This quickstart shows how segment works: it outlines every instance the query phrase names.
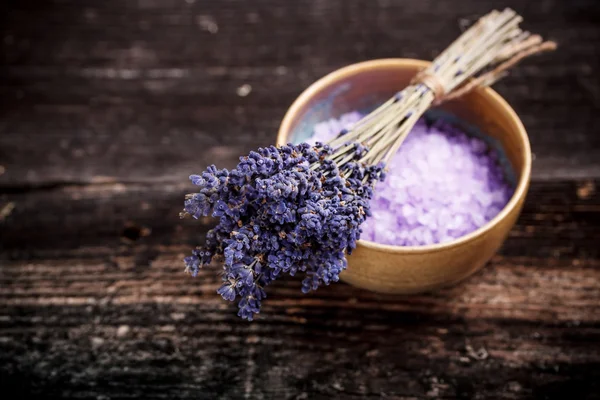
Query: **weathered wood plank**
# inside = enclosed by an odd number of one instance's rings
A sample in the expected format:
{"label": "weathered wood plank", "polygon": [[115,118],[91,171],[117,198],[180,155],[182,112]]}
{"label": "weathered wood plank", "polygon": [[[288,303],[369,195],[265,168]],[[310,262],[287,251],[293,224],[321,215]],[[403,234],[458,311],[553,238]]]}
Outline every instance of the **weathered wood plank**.
{"label": "weathered wood plank", "polygon": [[[591,127],[599,124],[598,61],[595,50],[600,42],[600,31],[593,22],[600,14],[597,2],[590,0],[565,3],[557,0],[543,2],[469,0],[448,6],[437,2],[381,1],[377,2],[304,0],[290,4],[274,0],[247,1],[191,1],[93,2],[86,6],[70,1],[49,3],[30,0],[12,3],[6,11],[2,46],[3,62],[0,68],[0,95],[4,103],[0,127],[0,164],[7,170],[0,178],[0,185],[37,185],[50,182],[90,182],[106,177],[134,181],[163,180],[177,183],[192,170],[213,162],[230,167],[238,156],[260,145],[272,143],[279,122],[290,103],[311,82],[340,66],[367,59],[404,56],[429,59],[459,33],[459,19],[483,13],[493,7],[514,6],[525,15],[527,27],[557,40],[562,45],[559,52],[529,60],[497,88],[518,110],[528,129],[537,158],[534,178],[600,177],[600,137]],[[253,89],[247,97],[237,96],[236,89],[246,83]]]}
{"label": "weathered wood plank", "polygon": [[[385,296],[341,285],[334,285],[315,295],[306,296],[301,293],[299,280],[289,279],[271,289],[274,296],[265,302],[269,307],[261,318],[267,321],[285,313],[286,308],[310,309],[317,312],[319,308],[381,309],[391,311],[408,311],[434,315],[443,314],[475,319],[519,319],[531,322],[558,322],[597,323],[600,316],[596,308],[600,293],[596,283],[599,279],[598,260],[587,260],[576,263],[543,259],[528,259],[498,255],[485,271],[460,286],[434,294],[407,297]],[[191,279],[182,273],[180,252],[164,252],[145,264],[136,260],[137,253],[144,252],[142,247],[126,254],[115,252],[106,257],[101,255],[82,257],[49,261],[5,262],[0,277],[3,284],[0,303],[13,306],[94,305],[176,304],[185,305],[194,304],[214,310],[222,310],[234,317],[234,308],[226,306],[215,293],[220,283],[218,267],[207,269],[200,279]],[[518,309],[513,306],[522,302]]]}
{"label": "weathered wood plank", "polygon": [[[160,184],[152,185],[140,184],[100,183],[87,185],[67,185],[28,190],[20,188],[0,189],[0,198],[3,203],[12,203],[14,208],[2,223],[3,230],[1,246],[9,256],[14,253],[14,257],[50,257],[47,250],[60,251],[71,250],[83,246],[118,247],[128,244],[128,238],[141,239],[137,242],[148,246],[195,245],[214,222],[209,218],[199,221],[178,219],[182,207],[184,194],[195,189],[192,184]],[[600,240],[600,181],[596,180],[578,181],[540,181],[532,184],[522,215],[503,249],[503,254],[512,256],[557,257],[566,259],[599,258],[600,253],[597,244]],[[140,237],[141,229],[147,229],[146,236]]]}

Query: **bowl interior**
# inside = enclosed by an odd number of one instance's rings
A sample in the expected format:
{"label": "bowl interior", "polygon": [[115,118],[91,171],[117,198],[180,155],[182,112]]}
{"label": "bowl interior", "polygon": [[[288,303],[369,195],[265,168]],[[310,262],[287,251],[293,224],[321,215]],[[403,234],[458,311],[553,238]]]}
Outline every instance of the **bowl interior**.
{"label": "bowl interior", "polygon": [[331,118],[335,118],[352,111],[367,113],[388,99],[396,92],[408,84],[418,69],[390,66],[385,68],[375,66],[371,68],[355,68],[351,66],[335,72],[318,81],[305,92],[300,97],[292,107],[297,106],[294,117],[287,131],[286,140],[297,143],[305,141],[312,135],[315,124]]}
{"label": "bowl interior", "polygon": [[[356,111],[367,113],[391,97],[394,93],[408,85],[416,73],[427,66],[428,62],[417,60],[395,59],[369,61],[352,65],[333,72],[316,82],[300,95],[288,111],[281,125],[277,140],[279,145],[291,142],[298,143],[306,140],[312,135],[315,124],[331,118],[336,118],[348,112]],[[474,235],[492,225],[510,209],[516,206],[517,199],[525,195],[529,180],[531,159],[528,139],[520,120],[509,105],[493,90],[487,88],[476,90],[456,100],[443,104],[438,108],[428,111],[426,118],[442,118],[456,125],[468,134],[479,137],[498,150],[499,160],[505,171],[507,178],[515,188],[513,197],[502,212],[494,219],[468,236]],[[444,244],[420,247],[440,246]]]}

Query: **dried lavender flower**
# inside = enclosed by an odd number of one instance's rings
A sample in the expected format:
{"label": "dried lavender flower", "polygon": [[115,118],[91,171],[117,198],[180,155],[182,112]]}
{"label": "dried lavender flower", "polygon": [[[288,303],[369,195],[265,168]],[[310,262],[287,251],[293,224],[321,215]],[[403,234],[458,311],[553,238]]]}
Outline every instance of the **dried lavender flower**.
{"label": "dried lavender flower", "polygon": [[[239,316],[249,320],[260,310],[261,302],[266,296],[264,289],[271,282],[284,274],[295,275],[300,272],[304,275],[302,289],[304,293],[339,280],[339,273],[346,267],[345,253],[351,252],[360,236],[360,226],[369,213],[369,201],[373,194],[373,184],[382,174],[382,166],[365,166],[353,161],[344,165],[344,172],[340,171],[337,163],[327,159],[333,151],[326,144],[315,147],[305,144],[262,148],[240,159],[238,166],[230,171],[209,167],[203,174],[190,176],[191,181],[200,188],[198,193],[187,195],[184,208],[186,213],[196,218],[210,215],[219,219],[217,226],[209,232],[206,245],[193,251],[192,255],[185,259],[186,270],[195,276],[201,267],[209,263],[216,256],[224,257],[223,284],[217,292],[227,301],[238,300]],[[362,150],[355,153],[355,159],[363,154]]]}

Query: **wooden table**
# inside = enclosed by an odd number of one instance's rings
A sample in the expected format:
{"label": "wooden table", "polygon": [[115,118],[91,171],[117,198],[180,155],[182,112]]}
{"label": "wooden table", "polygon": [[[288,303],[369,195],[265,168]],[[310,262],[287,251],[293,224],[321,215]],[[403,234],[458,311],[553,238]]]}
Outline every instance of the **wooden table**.
{"label": "wooden table", "polygon": [[[4,1],[0,7],[0,101],[0,381],[2,392],[21,394],[2,398],[53,397],[90,398],[296,399],[431,398],[458,399],[600,399],[600,84],[599,77],[600,7],[596,0],[419,0],[98,0]],[[484,270],[459,285],[433,294],[404,297],[384,296],[339,284],[302,296],[298,279],[286,279],[273,285],[258,322],[245,323],[214,293],[220,282],[212,269],[195,280],[183,275],[182,257],[200,242],[210,223],[178,220],[184,194],[192,189],[186,177],[211,163],[231,168],[239,155],[273,142],[281,117],[296,96],[313,81],[339,67],[363,60],[387,57],[432,58],[459,34],[463,21],[508,4],[524,14],[527,28],[560,42],[560,51],[529,60],[495,87],[514,106],[529,131],[535,155],[532,188],[522,216],[501,251]]]}

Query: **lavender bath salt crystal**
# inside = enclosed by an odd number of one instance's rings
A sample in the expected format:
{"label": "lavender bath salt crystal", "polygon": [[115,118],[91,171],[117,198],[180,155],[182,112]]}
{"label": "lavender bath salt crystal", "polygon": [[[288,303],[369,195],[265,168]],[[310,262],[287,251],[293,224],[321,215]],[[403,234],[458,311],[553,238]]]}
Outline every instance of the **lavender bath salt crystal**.
{"label": "lavender bath salt crystal", "polygon": [[[364,222],[361,238],[382,244],[404,246],[417,246],[447,242],[465,235],[479,228],[496,216],[506,205],[513,193],[513,189],[505,179],[503,171],[499,164],[497,151],[478,138],[471,137],[448,123],[437,121],[430,127],[421,119],[414,127],[388,166],[388,174],[386,180],[377,184],[374,197],[371,203],[372,216]],[[363,116],[357,112],[351,112],[340,117],[319,123],[314,128],[314,134],[309,143],[326,142],[337,135],[342,129],[348,129]]]}

